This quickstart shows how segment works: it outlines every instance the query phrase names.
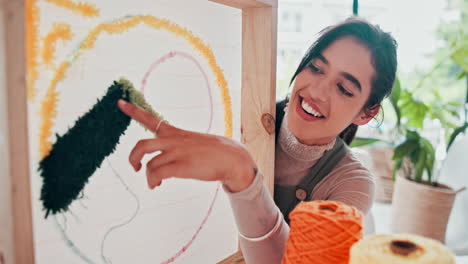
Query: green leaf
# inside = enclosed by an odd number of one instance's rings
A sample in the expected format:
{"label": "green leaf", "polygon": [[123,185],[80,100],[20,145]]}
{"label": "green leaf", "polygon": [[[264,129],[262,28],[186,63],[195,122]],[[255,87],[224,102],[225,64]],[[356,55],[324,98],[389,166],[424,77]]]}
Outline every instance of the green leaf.
{"label": "green leaf", "polygon": [[449,141],[448,140],[447,151],[448,151],[455,139],[459,134],[464,132],[468,127],[468,123],[465,123],[465,124],[455,129],[453,133],[451,135]]}
{"label": "green leaf", "polygon": [[[414,180],[419,183],[422,182],[422,177],[425,167],[426,157],[425,155],[421,155],[421,153],[418,153],[418,156],[417,154],[414,161],[413,159],[414,169]],[[420,148],[418,152],[422,152]]]}
{"label": "green leaf", "polygon": [[461,71],[457,77],[456,76],[456,80],[460,80],[465,77],[468,73],[464,71]]}
{"label": "green leaf", "polygon": [[418,132],[410,130],[407,130],[406,137],[412,140],[417,140],[415,141],[419,140],[421,136],[420,136]]}
{"label": "green leaf", "polygon": [[356,137],[352,142],[350,146],[351,148],[355,147],[359,147],[368,145],[378,142],[382,140],[376,138],[372,138]]}
{"label": "green leaf", "polygon": [[392,91],[390,95],[390,99],[391,105],[392,105],[397,117],[397,127],[399,127],[401,122],[401,111],[399,107],[398,106],[398,102],[400,98],[401,90],[401,86],[400,82],[398,78],[396,78],[395,82],[392,88]]}
{"label": "green leaf", "polygon": [[403,117],[407,118],[406,124],[415,128],[422,128],[424,120],[429,109],[429,107],[421,101],[414,99],[412,94],[408,91],[404,90],[401,95],[400,108]]}
{"label": "green leaf", "polygon": [[421,128],[423,127],[423,123],[428,110],[429,109],[424,103],[415,101],[412,109],[414,110],[409,113],[410,120],[409,118],[408,123],[408,125],[412,126],[416,128]]}
{"label": "green leaf", "polygon": [[468,43],[464,43],[467,45],[461,45],[456,51],[452,53],[451,58],[464,69],[465,72],[468,72]]}
{"label": "green leaf", "polygon": [[460,106],[461,108],[461,104],[457,103],[458,102],[446,103],[442,102],[443,99],[441,97],[441,99],[435,102],[433,102],[430,106],[432,114],[433,113],[444,112],[442,113],[450,115],[456,118],[459,118],[460,116],[459,111],[458,113]]}
{"label": "green leaf", "polygon": [[457,109],[462,106],[460,103],[456,102],[448,102],[447,105],[451,106],[453,108]]}
{"label": "green leaf", "polygon": [[401,168],[403,163],[403,159],[399,159],[394,162],[394,167],[392,175],[392,180],[395,181],[396,179],[396,175],[397,171]]}
{"label": "green leaf", "polygon": [[418,144],[417,141],[409,139],[407,139],[407,140],[399,145],[394,149],[394,153],[392,159],[396,161],[403,159],[405,156],[409,156],[414,150],[418,148]]}
{"label": "green leaf", "polygon": [[435,151],[430,141],[425,138],[421,137],[421,141],[423,144],[423,151],[424,151],[423,155],[425,155],[425,162],[424,167],[426,170],[428,174],[428,180],[432,185],[432,174],[434,165],[435,157]]}
{"label": "green leaf", "polygon": [[435,152],[433,147],[430,141],[423,137],[419,135],[418,131],[407,130],[406,135],[406,140],[395,148],[394,151],[393,160],[395,160],[393,175],[395,178],[396,171],[401,168],[404,158],[406,157],[410,159],[414,166],[414,169],[412,177],[417,182],[421,182],[423,178],[424,171],[427,171],[428,175],[428,179],[431,184],[432,182],[432,172],[434,164],[435,158]]}
{"label": "green leaf", "polygon": [[459,120],[460,116],[457,109],[448,104],[438,102],[431,105],[429,116],[432,120],[439,120],[441,123],[443,128],[450,129],[454,129],[458,127],[456,123],[454,123],[454,121]]}

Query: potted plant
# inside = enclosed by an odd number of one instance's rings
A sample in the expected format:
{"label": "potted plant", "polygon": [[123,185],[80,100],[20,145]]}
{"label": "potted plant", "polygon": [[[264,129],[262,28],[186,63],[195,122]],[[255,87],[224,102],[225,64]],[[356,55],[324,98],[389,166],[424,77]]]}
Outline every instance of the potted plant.
{"label": "potted plant", "polygon": [[396,233],[413,233],[436,239],[444,243],[446,227],[456,194],[460,191],[437,182],[439,172],[445,155],[456,137],[467,129],[468,125],[467,121],[461,122],[459,111],[460,107],[452,103],[444,103],[438,91],[431,91],[434,99],[424,102],[415,98],[414,93],[401,87],[400,83],[397,79],[390,100],[396,114],[395,128],[387,134],[387,139],[369,138],[357,138],[352,147],[370,145],[369,151],[374,160],[374,175],[377,168],[383,171],[382,174],[377,173],[377,183],[388,189],[387,194],[393,190],[392,205],[392,231]]}
{"label": "potted plant", "polygon": [[[393,190],[392,205],[392,232],[418,234],[444,242],[446,227],[455,197],[460,190],[455,190],[437,181],[444,157],[456,137],[467,129],[468,125],[466,121],[462,123],[457,105],[450,103],[444,103],[438,91],[432,91],[433,99],[425,102],[416,99],[414,93],[402,87],[397,79],[390,100],[396,115],[395,128],[388,132],[386,139],[370,138],[357,138],[352,147],[370,145],[368,149],[374,161],[373,172],[377,177],[377,183],[388,189],[386,195]],[[461,122],[461,126],[456,126]],[[441,157],[436,157],[436,153]]]}
{"label": "potted plant", "polygon": [[[453,105],[444,103],[437,91],[433,91],[435,98],[432,102],[426,103],[415,99],[412,93],[407,90],[401,90],[396,106],[400,112],[400,116],[405,122],[399,124],[400,133],[404,136],[402,142],[395,147],[393,157],[395,164],[394,172],[401,167],[405,159],[410,160],[413,165],[412,173],[403,177],[396,177],[392,208],[392,231],[413,233],[436,239],[444,243],[447,223],[457,191],[437,181],[441,162],[444,158],[436,159],[436,149],[445,151],[438,151],[439,155],[444,155],[457,135],[466,129],[466,122],[459,127],[455,126],[460,117]],[[423,125],[432,119],[436,125],[436,138],[430,139],[422,135],[426,131]],[[447,141],[447,147],[443,147]]]}
{"label": "potted plant", "polygon": [[[468,82],[468,33],[466,25],[468,21],[468,5],[465,4],[462,9],[465,19],[459,22],[439,25],[439,33],[441,39],[446,41],[447,46],[439,48],[434,55],[437,61],[433,69],[419,78],[411,90],[407,88],[402,89],[399,80],[396,81],[389,101],[395,113],[393,129],[387,129],[386,134],[378,139],[374,138],[357,138],[353,145],[360,146],[369,145],[368,150],[374,159],[373,173],[376,174],[377,184],[377,200],[391,202],[394,184],[391,178],[395,179],[395,174],[421,183],[425,182],[434,187],[438,186],[437,182],[438,174],[443,159],[455,138],[466,130],[468,126],[466,109],[464,122],[460,119],[459,105],[449,103],[440,95],[443,86],[444,97],[447,97],[447,79],[452,84],[458,80],[466,78]],[[435,137],[427,138],[428,132],[426,127],[432,123],[441,132]],[[393,166],[393,178],[389,172]],[[465,102],[468,103],[468,94]]]}
{"label": "potted plant", "polygon": [[[438,62],[430,72],[421,78],[413,90],[402,89],[399,84],[391,100],[397,116],[397,129],[402,138],[394,149],[395,172],[402,165],[405,159],[409,159],[413,165],[412,173],[403,177],[396,177],[392,207],[392,231],[413,233],[433,238],[444,243],[446,227],[456,194],[461,190],[455,190],[438,182],[440,170],[442,166],[447,152],[458,135],[466,130],[468,126],[466,106],[463,114],[460,106],[446,99],[448,95],[446,87],[433,76],[445,71],[445,76],[451,76],[452,80],[466,78],[468,87],[468,32],[466,28],[468,5],[465,5],[463,11],[465,18],[459,23],[443,25],[439,29],[439,33],[448,44],[444,49],[440,49],[438,55]],[[424,93],[421,91],[424,83]],[[431,125],[435,130],[430,131]],[[419,91],[418,97],[414,94]],[[465,104],[468,100],[468,95]]]}

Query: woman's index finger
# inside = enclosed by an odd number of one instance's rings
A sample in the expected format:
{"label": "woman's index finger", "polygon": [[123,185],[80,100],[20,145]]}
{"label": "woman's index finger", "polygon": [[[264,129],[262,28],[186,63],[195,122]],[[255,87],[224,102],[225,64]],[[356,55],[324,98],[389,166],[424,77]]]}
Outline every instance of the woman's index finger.
{"label": "woman's index finger", "polygon": [[121,111],[134,120],[138,122],[148,129],[154,133],[156,133],[156,129],[161,120],[156,116],[124,100],[120,99],[119,101],[118,99],[118,106]]}

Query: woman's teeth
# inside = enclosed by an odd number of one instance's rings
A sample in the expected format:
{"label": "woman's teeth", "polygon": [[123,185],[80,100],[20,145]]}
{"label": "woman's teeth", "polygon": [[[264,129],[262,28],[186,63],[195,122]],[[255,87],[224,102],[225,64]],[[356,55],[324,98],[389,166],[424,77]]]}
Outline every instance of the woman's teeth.
{"label": "woman's teeth", "polygon": [[309,114],[319,118],[322,117],[323,117],[323,115],[316,111],[309,105],[304,101],[306,100],[302,100],[301,106],[304,111]]}

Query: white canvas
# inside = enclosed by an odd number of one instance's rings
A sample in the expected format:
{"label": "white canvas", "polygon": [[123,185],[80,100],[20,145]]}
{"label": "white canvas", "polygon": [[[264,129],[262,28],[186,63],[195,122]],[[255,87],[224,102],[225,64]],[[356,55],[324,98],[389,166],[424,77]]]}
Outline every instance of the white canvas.
{"label": "white canvas", "polygon": [[[135,16],[148,15],[158,19],[165,18],[188,30],[209,46],[226,79],[232,104],[233,138],[240,139],[241,14],[239,10],[202,0],[137,0],[131,1],[89,0],[82,3],[92,3],[101,11],[98,17],[86,18],[70,10],[45,1],[37,2],[40,10],[39,45],[52,27],[53,23],[69,23],[74,34],[72,40],[57,43],[55,67],[64,61],[72,61],[64,80],[58,83],[56,89],[59,93],[57,112],[52,131],[61,135],[102,96],[114,80],[124,77],[130,80],[140,91],[145,74],[149,72],[144,93],[148,102],[172,124],[185,129],[224,135],[225,131],[225,109],[216,77],[206,58],[185,39],[166,30],[152,28],[142,23],[122,33],[113,35],[105,33],[99,35],[93,48],[89,50],[79,50],[80,44],[97,25]],[[229,203],[219,184],[185,180],[169,179],[153,191],[147,188],[144,170],[136,174],[128,162],[129,151],[139,139],[151,138],[153,135],[134,122],[130,125],[115,152],[106,159],[84,188],[82,198],[72,203],[70,212],[44,218],[44,212],[39,199],[42,181],[37,171],[38,162],[40,158],[38,137],[41,121],[39,113],[46,92],[54,75],[54,69],[43,64],[39,58],[39,79],[35,85],[37,97],[29,103],[29,124],[35,252],[36,263],[214,263],[237,251],[237,232]],[[149,71],[158,58],[162,62]]]}

